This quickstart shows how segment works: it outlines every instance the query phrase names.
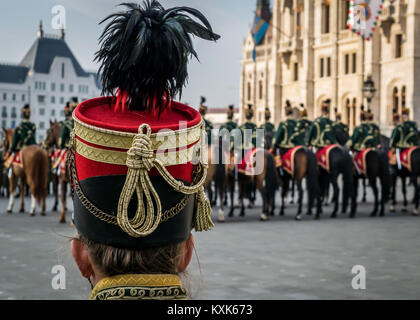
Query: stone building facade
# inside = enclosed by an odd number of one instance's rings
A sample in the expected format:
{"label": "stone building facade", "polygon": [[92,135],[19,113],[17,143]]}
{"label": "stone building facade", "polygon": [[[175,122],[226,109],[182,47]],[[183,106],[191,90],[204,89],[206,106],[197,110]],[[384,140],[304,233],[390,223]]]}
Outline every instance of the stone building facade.
{"label": "stone building facade", "polygon": [[269,10],[271,26],[260,46],[256,47],[256,61],[251,57],[254,46],[251,30],[243,43],[240,100],[240,120],[244,120],[244,109],[249,103],[256,107],[256,121],[260,125],[264,120],[263,114],[266,107],[270,108],[277,124],[284,116],[283,108],[286,100],[290,100],[295,107],[304,102],[311,118],[319,117],[322,101],[331,98],[333,109],[330,117],[334,118],[335,107],[343,115],[343,119],[352,129],[359,123],[360,105],[366,105],[362,92],[363,82],[371,75],[377,91],[370,107],[375,115],[375,119],[380,125],[384,134],[389,134],[392,127],[392,112],[394,108],[400,110],[404,104],[412,110],[411,115],[414,120],[420,121],[420,90],[415,90],[420,84],[420,33],[415,31],[420,29],[420,1],[394,0],[386,0],[375,32],[371,41],[365,41],[347,28],[350,0],[274,0],[271,7],[269,1],[257,0],[257,13]]}

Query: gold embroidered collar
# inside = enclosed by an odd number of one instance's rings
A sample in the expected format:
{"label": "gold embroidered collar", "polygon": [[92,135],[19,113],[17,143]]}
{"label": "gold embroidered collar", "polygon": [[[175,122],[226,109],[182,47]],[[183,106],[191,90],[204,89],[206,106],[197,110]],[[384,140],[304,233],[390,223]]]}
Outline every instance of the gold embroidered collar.
{"label": "gold embroidered collar", "polygon": [[182,286],[179,278],[177,275],[167,274],[158,274],[154,275],[144,274],[129,274],[127,275],[119,275],[102,279],[96,285],[92,291],[90,296],[90,300],[137,300],[141,299],[156,300],[169,300],[186,299],[187,295],[186,291]]}

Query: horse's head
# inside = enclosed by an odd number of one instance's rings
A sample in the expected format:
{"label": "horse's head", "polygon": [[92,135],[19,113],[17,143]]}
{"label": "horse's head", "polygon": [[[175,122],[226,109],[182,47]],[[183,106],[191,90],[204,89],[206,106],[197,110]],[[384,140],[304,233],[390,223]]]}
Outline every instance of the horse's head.
{"label": "horse's head", "polygon": [[14,129],[10,128],[10,129],[3,128],[3,144],[4,150],[8,150],[10,147],[11,146],[14,133]]}
{"label": "horse's head", "polygon": [[50,127],[47,129],[46,138],[44,142],[45,146],[49,148],[56,146],[58,147],[60,135],[61,133],[61,127],[60,123],[55,120],[53,121],[50,120]]}

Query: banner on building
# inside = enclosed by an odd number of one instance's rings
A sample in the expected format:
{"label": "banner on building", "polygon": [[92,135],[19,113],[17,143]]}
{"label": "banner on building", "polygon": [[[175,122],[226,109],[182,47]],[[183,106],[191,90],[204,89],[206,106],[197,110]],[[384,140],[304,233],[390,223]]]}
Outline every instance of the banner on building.
{"label": "banner on building", "polygon": [[269,23],[260,17],[256,15],[254,20],[254,24],[252,29],[252,33],[254,41],[253,59],[255,63],[256,55],[256,49],[255,47],[261,43],[269,27]]}
{"label": "banner on building", "polygon": [[348,21],[348,28],[359,35],[365,40],[371,40],[374,32],[376,30],[379,19],[380,14],[382,13],[383,5],[384,0],[351,0]]}

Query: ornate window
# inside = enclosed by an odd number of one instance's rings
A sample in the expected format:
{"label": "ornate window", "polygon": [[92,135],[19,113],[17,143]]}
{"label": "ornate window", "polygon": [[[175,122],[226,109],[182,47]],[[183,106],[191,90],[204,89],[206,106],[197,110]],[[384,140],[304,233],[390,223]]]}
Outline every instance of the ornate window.
{"label": "ornate window", "polygon": [[330,0],[325,0],[322,4],[322,32],[323,34],[327,34],[330,33]]}
{"label": "ornate window", "polygon": [[399,102],[400,100],[399,95],[399,91],[397,87],[394,87],[393,92],[393,110],[398,110],[398,114],[400,111],[400,107]]}

